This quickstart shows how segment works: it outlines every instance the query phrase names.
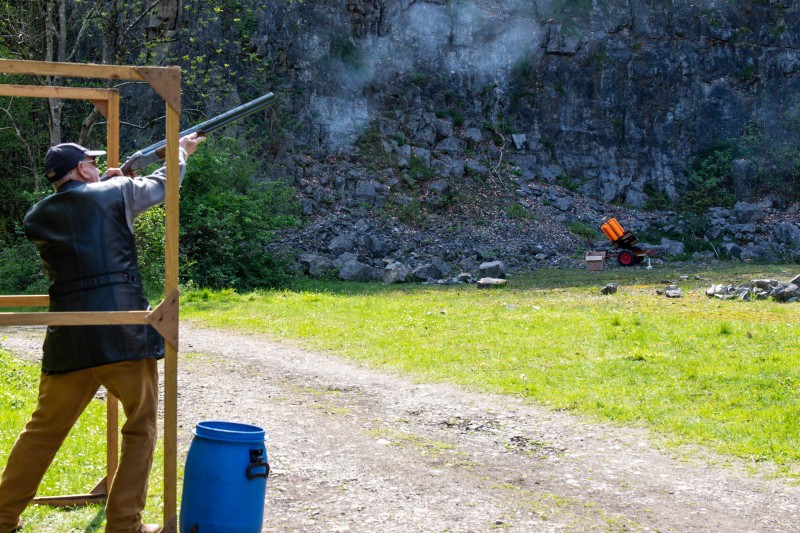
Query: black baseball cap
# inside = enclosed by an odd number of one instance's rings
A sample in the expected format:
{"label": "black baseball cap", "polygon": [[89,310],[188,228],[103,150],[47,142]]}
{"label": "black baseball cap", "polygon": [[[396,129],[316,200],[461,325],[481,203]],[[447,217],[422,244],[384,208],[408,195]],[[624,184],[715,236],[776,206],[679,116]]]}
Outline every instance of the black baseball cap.
{"label": "black baseball cap", "polygon": [[89,150],[75,143],[61,143],[50,148],[46,153],[44,170],[46,178],[51,182],[56,182],[77,166],[79,162],[89,157],[95,157],[106,154],[106,151],[96,150]]}

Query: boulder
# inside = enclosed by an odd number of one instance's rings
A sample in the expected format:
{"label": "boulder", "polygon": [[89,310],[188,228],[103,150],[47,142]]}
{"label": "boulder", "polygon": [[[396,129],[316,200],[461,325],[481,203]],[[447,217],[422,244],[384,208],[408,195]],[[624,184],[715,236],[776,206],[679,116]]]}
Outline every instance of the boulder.
{"label": "boulder", "polygon": [[445,274],[438,266],[432,263],[426,263],[419,266],[412,271],[412,276],[418,279],[428,281],[442,279]]}
{"label": "boulder", "polygon": [[685,250],[685,246],[682,242],[671,240],[667,238],[662,238],[661,243],[659,247],[663,255],[669,256],[673,256],[683,254]]}
{"label": "boulder", "polygon": [[345,233],[334,238],[328,245],[328,250],[338,255],[346,252],[350,252],[355,248],[356,240],[355,234],[351,233]]}
{"label": "boulder", "polygon": [[617,285],[615,284],[609,283],[601,289],[600,293],[604,295],[608,295],[615,294],[617,291]]}
{"label": "boulder", "polygon": [[682,292],[680,288],[676,285],[670,285],[664,288],[664,293],[667,298],[678,298],[682,297]]}
{"label": "boulder", "polygon": [[505,278],[505,264],[501,261],[483,262],[479,267],[480,274],[482,277],[495,278]]}
{"label": "boulder", "polygon": [[774,231],[775,239],[780,243],[791,244],[800,243],[800,228],[794,224],[787,222],[780,222],[775,224]]}
{"label": "boulder", "polygon": [[792,283],[787,283],[785,284],[781,284],[774,288],[769,294],[772,298],[778,301],[785,302],[796,301],[800,296],[800,287]]}
{"label": "boulder", "polygon": [[314,254],[303,254],[299,256],[299,262],[304,273],[310,277],[317,278],[325,276],[333,267],[333,262],[325,257]]}
{"label": "boulder", "polygon": [[407,279],[409,272],[408,268],[402,263],[398,261],[392,261],[384,267],[383,274],[383,283],[387,284],[403,282]]}
{"label": "boulder", "polygon": [[479,289],[496,288],[501,288],[507,285],[507,279],[501,279],[488,277],[484,277],[477,281],[477,286]]}
{"label": "boulder", "polygon": [[339,273],[339,278],[346,281],[370,281],[376,279],[375,269],[372,267],[356,260],[348,260],[342,267]]}

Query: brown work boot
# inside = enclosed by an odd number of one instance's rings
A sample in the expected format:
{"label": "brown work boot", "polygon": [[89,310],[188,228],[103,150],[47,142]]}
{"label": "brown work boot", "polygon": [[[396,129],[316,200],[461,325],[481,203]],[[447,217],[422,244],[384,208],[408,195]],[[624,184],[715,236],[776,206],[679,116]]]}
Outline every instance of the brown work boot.
{"label": "brown work boot", "polygon": [[17,526],[12,529],[9,533],[15,533],[21,531],[24,525],[24,523],[22,519],[19,519],[18,522]]}
{"label": "brown work boot", "polygon": [[158,533],[162,532],[162,527],[158,525],[152,524],[142,524],[139,530],[139,533]]}

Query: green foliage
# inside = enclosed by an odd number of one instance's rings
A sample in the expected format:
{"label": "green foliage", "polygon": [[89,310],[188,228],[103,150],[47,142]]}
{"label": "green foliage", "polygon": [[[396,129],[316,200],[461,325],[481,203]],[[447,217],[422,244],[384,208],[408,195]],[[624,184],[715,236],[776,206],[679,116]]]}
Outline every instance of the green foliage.
{"label": "green foliage", "polygon": [[0,250],[0,294],[40,294],[47,293],[49,282],[38,254],[36,247],[21,235],[17,238],[9,239],[2,243]]}
{"label": "green foliage", "polygon": [[[361,132],[355,143],[359,154],[359,161],[367,168],[374,171],[381,170],[388,168],[396,168],[398,161],[397,154],[391,152],[387,152],[384,148],[381,135],[376,125],[370,124],[371,125]],[[404,144],[405,138],[402,133],[398,132],[396,138],[398,144]]]}
{"label": "green foliage", "polygon": [[407,202],[400,204],[395,202],[386,206],[388,213],[409,224],[421,226],[427,222],[428,218],[427,214],[423,208],[421,203],[416,197]]}
{"label": "green foliage", "polygon": [[597,230],[589,226],[584,223],[575,221],[577,222],[572,222],[567,225],[568,230],[577,236],[582,238],[590,242],[597,238],[598,234]]}
{"label": "green foliage", "polygon": [[409,161],[408,175],[416,179],[424,181],[432,179],[435,175],[434,171],[428,166],[426,164],[423,158],[416,156],[412,156]]}
{"label": "green foliage", "polygon": [[673,205],[667,193],[665,192],[656,190],[650,183],[645,184],[643,192],[646,194],[647,198],[646,209],[655,211],[672,209]]}
{"label": "green foliage", "polygon": [[515,202],[510,204],[505,208],[505,212],[509,218],[517,220],[527,220],[530,216],[529,212],[521,205],[519,203]]}
{"label": "green foliage", "polygon": [[255,182],[256,163],[232,138],[218,138],[203,143],[189,162],[186,176],[182,189],[181,212],[181,249],[183,268],[181,276],[184,281],[191,280],[201,287],[249,289],[255,287],[274,287],[284,285],[290,278],[288,261],[268,248],[276,230],[299,225],[299,209],[292,187],[283,181]]}
{"label": "green foliage", "polygon": [[736,202],[732,190],[732,162],[735,156],[734,148],[727,143],[713,148],[697,157],[693,162],[688,178],[688,189],[683,195],[679,208],[683,211],[698,213],[704,213],[711,207],[730,207]]}
{"label": "green foliage", "polygon": [[576,178],[562,174],[556,178],[556,183],[561,186],[570,191],[576,191],[580,185],[580,184]]}
{"label": "green foliage", "polygon": [[447,118],[451,119],[453,123],[456,127],[460,127],[464,125],[465,119],[463,112],[457,109],[453,108],[449,108],[445,109],[437,110],[435,113],[438,118]]}
{"label": "green foliage", "polygon": [[360,67],[363,60],[363,51],[352,41],[348,35],[336,34],[331,37],[330,48],[330,56],[340,61],[344,64],[351,67]]}
{"label": "green foliage", "polygon": [[159,294],[163,289],[164,282],[165,240],[166,231],[165,226],[165,207],[161,205],[153,208],[134,219],[134,231],[140,267],[140,272],[144,281],[146,294]]}

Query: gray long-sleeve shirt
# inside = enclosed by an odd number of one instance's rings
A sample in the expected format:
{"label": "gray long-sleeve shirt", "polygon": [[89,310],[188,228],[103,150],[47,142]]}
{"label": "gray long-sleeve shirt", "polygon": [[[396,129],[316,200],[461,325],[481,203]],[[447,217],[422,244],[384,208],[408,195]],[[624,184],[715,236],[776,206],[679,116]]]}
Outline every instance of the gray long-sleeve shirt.
{"label": "gray long-sleeve shirt", "polygon": [[[101,177],[101,181],[115,179],[124,180],[123,194],[125,205],[126,217],[129,229],[133,232],[133,219],[154,206],[164,202],[166,197],[166,167],[164,166],[155,171],[150,175],[132,178],[124,176]],[[181,147],[179,151],[179,185],[181,184],[185,173],[187,154]]]}

